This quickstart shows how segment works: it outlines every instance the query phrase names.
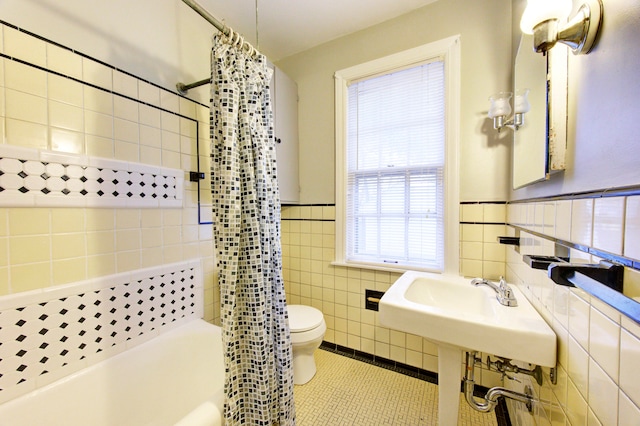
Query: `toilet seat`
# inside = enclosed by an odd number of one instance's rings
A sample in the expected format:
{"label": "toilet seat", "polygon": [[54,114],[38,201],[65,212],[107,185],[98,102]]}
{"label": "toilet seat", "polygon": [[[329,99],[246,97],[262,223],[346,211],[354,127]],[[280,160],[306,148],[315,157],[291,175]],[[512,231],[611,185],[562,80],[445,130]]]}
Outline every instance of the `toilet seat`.
{"label": "toilet seat", "polygon": [[300,305],[288,305],[289,324],[290,330],[293,333],[305,332],[313,329],[321,325],[324,320],[323,314],[317,309],[310,306]]}

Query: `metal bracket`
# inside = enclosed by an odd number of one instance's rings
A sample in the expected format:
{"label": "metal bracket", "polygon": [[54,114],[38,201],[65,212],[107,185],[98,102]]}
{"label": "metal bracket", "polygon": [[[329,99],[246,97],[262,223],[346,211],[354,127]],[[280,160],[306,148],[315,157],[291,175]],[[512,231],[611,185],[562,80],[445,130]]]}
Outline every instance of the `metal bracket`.
{"label": "metal bracket", "polygon": [[202,172],[190,171],[189,174],[189,181],[192,182],[197,182],[200,180],[206,179],[205,178],[205,174]]}
{"label": "metal bracket", "polygon": [[558,284],[571,287],[576,286],[571,278],[577,273],[582,274],[610,288],[619,292],[623,292],[623,282],[624,266],[606,261],[602,261],[598,264],[555,263],[551,263],[548,268],[548,275],[552,280]]}
{"label": "metal bracket", "polygon": [[524,389],[524,394],[530,398],[525,404],[530,414],[531,413],[533,412],[533,402],[532,402],[534,398],[533,395],[533,391],[531,386],[527,385],[526,385]]}

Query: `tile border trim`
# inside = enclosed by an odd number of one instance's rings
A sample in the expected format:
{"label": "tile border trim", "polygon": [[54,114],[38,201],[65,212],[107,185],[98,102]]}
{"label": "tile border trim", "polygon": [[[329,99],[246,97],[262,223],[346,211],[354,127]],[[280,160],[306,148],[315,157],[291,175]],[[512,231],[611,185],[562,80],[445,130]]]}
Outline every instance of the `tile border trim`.
{"label": "tile border trim", "polygon": [[0,144],[0,207],[69,207],[102,208],[106,207],[129,208],[183,208],[184,171],[180,170],[112,159],[35,149],[5,144]]}

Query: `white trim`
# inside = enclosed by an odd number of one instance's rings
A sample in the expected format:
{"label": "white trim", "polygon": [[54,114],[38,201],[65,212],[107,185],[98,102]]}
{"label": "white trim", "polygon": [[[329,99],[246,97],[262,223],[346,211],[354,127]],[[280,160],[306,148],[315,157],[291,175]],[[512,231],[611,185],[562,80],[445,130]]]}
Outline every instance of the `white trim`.
{"label": "white trim", "polygon": [[459,179],[460,107],[460,81],[461,77],[460,36],[457,35],[338,71],[335,74],[335,111],[336,169],[336,231],[335,264],[365,268],[372,268],[372,264],[360,264],[346,261],[345,247],[346,197],[346,148],[346,118],[348,85],[355,80],[384,73],[398,68],[420,63],[436,57],[443,57],[445,62],[446,83],[446,146],[445,175],[445,258],[444,273],[458,274],[459,265]]}

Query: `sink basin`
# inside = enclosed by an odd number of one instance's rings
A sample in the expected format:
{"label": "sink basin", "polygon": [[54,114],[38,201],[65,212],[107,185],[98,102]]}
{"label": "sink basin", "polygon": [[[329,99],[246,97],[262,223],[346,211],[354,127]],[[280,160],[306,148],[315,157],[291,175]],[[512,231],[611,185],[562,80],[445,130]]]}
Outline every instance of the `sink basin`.
{"label": "sink basin", "polygon": [[434,274],[421,272],[406,272],[396,281],[380,300],[379,309],[379,321],[383,326],[421,336],[433,341],[467,350],[479,351],[498,356],[548,367],[556,367],[556,335],[516,286],[511,286],[518,303],[516,307],[503,306],[496,299],[494,290],[484,285],[478,286],[471,285],[470,280],[459,276]]}
{"label": "sink basin", "polygon": [[501,305],[496,298],[496,292],[486,285],[474,286],[470,280],[459,276],[434,274],[421,272],[405,272],[379,300],[379,323],[384,326],[424,337],[438,344],[438,426],[449,426],[457,424],[458,419],[461,372],[461,360],[463,351],[479,351],[498,356],[548,367],[556,367],[556,335],[519,290],[515,286],[511,286],[518,305],[514,307]]}

